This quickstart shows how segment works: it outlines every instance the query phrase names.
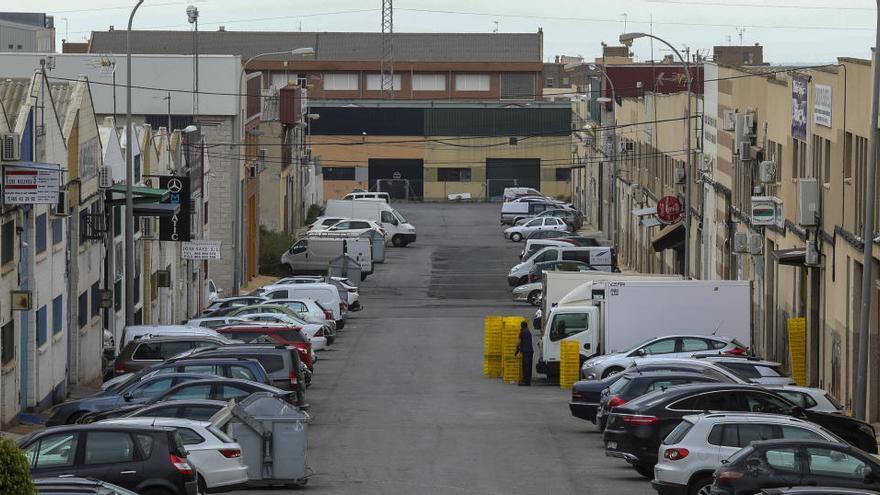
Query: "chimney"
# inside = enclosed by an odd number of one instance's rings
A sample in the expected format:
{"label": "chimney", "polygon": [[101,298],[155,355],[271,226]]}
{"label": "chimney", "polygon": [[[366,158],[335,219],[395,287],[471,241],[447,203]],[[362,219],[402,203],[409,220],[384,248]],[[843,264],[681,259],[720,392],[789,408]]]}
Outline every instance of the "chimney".
{"label": "chimney", "polygon": [[110,25],[108,31],[112,32],[113,30],[114,32],[114,26],[112,25]]}
{"label": "chimney", "polygon": [[223,32],[227,31],[226,30],[225,26],[221,26],[223,25],[219,26],[219,27],[218,31]]}

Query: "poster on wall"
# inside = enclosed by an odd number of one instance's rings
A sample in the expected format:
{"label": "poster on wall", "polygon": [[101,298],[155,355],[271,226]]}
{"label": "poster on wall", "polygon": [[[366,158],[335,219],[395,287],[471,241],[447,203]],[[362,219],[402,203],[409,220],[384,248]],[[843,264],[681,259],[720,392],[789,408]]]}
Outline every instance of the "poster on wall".
{"label": "poster on wall", "polygon": [[807,94],[808,80],[807,78],[795,76],[792,80],[792,137],[802,141],[806,141],[807,119]]}
{"label": "poster on wall", "polygon": [[828,128],[832,127],[832,87],[818,84],[814,86],[814,123]]}

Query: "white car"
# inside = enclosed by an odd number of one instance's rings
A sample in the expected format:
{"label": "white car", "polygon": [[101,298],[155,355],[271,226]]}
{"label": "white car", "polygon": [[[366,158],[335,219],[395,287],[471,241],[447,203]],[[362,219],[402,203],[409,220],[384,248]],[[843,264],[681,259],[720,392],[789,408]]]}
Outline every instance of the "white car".
{"label": "white car", "polygon": [[844,443],[841,439],[822,427],[804,420],[784,415],[745,413],[713,413],[683,417],[682,421],[661,443],[658,453],[658,462],[654,468],[654,479],[651,485],[660,493],[678,493],[694,495],[708,495],[713,481],[713,472],[723,461],[753,441],[786,438],[808,440],[820,440]]}
{"label": "white car", "polygon": [[336,286],[340,296],[340,299],[345,301],[350,311],[358,311],[362,309],[359,300],[359,288],[351,282],[348,278],[342,277],[329,277],[309,275],[297,275],[283,278],[274,283],[275,285],[292,284],[326,283]]}
{"label": "white car", "polygon": [[176,418],[146,417],[134,417],[104,420],[100,423],[127,425],[147,425],[172,427],[177,430],[189,455],[186,457],[198,474],[200,492],[243,484],[248,481],[247,468],[242,459],[240,445],[218,428],[207,422]]}
{"label": "white car", "polygon": [[773,391],[805,409],[821,412],[836,414],[843,414],[843,406],[836,401],[829,393],[822,389],[818,388],[801,387],[793,385],[787,385],[785,386],[768,386],[767,388]]}
{"label": "white car", "polygon": [[186,322],[186,326],[192,326],[213,329],[224,326],[235,324],[240,324],[246,321],[245,319],[235,316],[222,316],[220,317],[207,317],[191,319]]}
{"label": "white car", "polygon": [[520,302],[527,302],[537,307],[540,303],[543,287],[543,282],[535,282],[518,286],[513,289],[512,294],[513,301]]}
{"label": "white car", "polygon": [[377,231],[384,237],[386,233],[385,229],[377,223],[369,220],[355,219],[351,219],[338,222],[326,228],[312,230],[309,232],[327,232],[331,233],[336,232],[344,233],[350,235],[359,235],[373,230]]}
{"label": "white car", "polygon": [[329,326],[335,331],[336,323],[331,312],[322,308],[316,301],[306,298],[299,298],[295,299],[274,299],[262,304],[280,305],[286,307],[297,313],[302,320],[313,323],[325,324]]}
{"label": "white car", "polygon": [[348,220],[348,217],[330,216],[321,216],[316,219],[309,227],[308,232],[317,231],[323,231],[335,224],[343,220]]}
{"label": "white car", "polygon": [[309,341],[312,345],[313,350],[317,351],[326,349],[328,345],[327,338],[324,331],[324,325],[306,322],[285,314],[279,313],[255,313],[241,316],[244,320],[275,323],[299,326],[303,334]]}
{"label": "white car", "polygon": [[515,225],[503,230],[504,238],[516,242],[520,242],[534,232],[539,231],[551,230],[555,231],[566,232],[571,228],[561,219],[553,217],[541,217],[535,218],[522,225]]}

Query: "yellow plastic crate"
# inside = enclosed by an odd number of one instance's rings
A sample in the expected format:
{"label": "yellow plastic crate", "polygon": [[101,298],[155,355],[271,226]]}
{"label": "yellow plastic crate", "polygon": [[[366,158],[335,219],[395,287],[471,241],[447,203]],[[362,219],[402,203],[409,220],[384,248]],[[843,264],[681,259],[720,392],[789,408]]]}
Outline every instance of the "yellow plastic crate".
{"label": "yellow plastic crate", "polygon": [[560,388],[569,388],[578,380],[580,364],[579,342],[575,341],[562,341],[560,344]]}

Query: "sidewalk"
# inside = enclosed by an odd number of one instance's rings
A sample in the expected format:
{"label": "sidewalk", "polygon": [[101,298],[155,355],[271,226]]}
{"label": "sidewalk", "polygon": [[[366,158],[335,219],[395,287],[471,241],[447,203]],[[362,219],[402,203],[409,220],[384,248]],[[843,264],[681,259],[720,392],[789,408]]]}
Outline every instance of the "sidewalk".
{"label": "sidewalk", "polygon": [[[0,437],[14,440],[20,437],[45,428],[45,422],[50,415],[51,408],[38,413],[21,413],[18,417],[18,423],[9,426],[0,432]],[[69,390],[69,395],[65,400],[65,402],[84,398],[92,396],[101,391],[101,387],[102,381],[99,379],[89,383],[72,385]]]}
{"label": "sidewalk", "polygon": [[256,289],[265,285],[269,285],[277,281],[279,277],[262,275],[258,275],[249,281],[248,281],[247,285],[243,285],[240,289],[240,293],[243,295],[248,293]]}

